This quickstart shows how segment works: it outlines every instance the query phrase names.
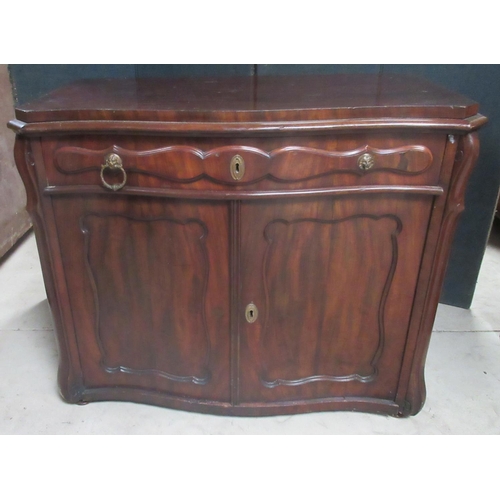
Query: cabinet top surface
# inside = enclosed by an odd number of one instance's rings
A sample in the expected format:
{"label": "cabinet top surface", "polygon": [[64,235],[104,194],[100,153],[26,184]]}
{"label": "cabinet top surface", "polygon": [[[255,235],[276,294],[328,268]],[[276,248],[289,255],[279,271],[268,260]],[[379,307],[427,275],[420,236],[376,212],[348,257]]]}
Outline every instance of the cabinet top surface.
{"label": "cabinet top surface", "polygon": [[182,122],[297,121],[302,120],[311,121],[344,119],[387,118],[466,119],[477,114],[479,104],[461,95],[419,78],[401,75],[348,74],[344,75],[313,75],[166,79],[103,79],[78,81],[56,90],[38,100],[16,107],[16,118],[27,123],[62,121],[101,120],[132,120]]}

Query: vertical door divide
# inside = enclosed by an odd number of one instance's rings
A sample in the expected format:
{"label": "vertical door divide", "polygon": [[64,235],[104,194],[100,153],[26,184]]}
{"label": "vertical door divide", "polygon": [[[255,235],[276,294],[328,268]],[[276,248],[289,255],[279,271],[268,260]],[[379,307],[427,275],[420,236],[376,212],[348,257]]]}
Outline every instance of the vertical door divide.
{"label": "vertical door divide", "polygon": [[229,202],[229,226],[230,286],[230,324],[231,346],[231,402],[233,406],[239,404],[239,354],[240,348],[239,323],[240,282],[240,255],[241,227],[240,223],[241,213],[241,201],[234,200]]}

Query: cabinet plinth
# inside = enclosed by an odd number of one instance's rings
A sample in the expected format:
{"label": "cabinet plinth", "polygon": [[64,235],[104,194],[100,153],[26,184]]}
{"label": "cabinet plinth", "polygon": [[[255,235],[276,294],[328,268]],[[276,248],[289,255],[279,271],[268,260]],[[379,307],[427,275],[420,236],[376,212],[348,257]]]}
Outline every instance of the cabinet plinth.
{"label": "cabinet plinth", "polygon": [[275,77],[180,80],[96,80],[72,84],[36,101],[18,108],[10,127],[17,133],[15,159],[28,194],[28,208],[34,224],[45,284],[60,346],[59,386],[65,401],[77,403],[105,400],[125,400],[209,413],[256,416],[330,410],[354,410],[406,416],[418,413],[425,401],[424,364],[453,233],[464,204],[465,187],[478,155],[477,129],[486,121],[473,101],[424,81],[398,76],[338,75],[311,77]]}

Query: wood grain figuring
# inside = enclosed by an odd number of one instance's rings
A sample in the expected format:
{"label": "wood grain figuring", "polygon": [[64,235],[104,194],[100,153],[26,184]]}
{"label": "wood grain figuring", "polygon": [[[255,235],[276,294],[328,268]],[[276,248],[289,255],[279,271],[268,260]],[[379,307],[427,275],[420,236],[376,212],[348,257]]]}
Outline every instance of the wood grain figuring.
{"label": "wood grain figuring", "polygon": [[469,99],[424,80],[402,75],[388,75],[353,74],[349,75],[309,75],[240,77],[181,79],[120,79],[88,80],[74,83],[53,92],[46,97],[16,109],[16,118],[28,122],[38,122],[75,120],[132,120],[193,122],[234,121],[313,120],[378,117],[466,118],[478,113],[478,105]]}
{"label": "wood grain figuring", "polygon": [[[205,302],[209,269],[205,241],[207,234],[207,227],[200,220],[141,219],[105,214],[85,214],[79,222],[85,238],[85,258],[95,299],[96,321],[96,336],[102,357],[102,365],[107,372],[119,371],[139,375],[148,373],[175,381],[205,384],[209,381],[210,339],[207,332]],[[163,346],[152,354],[149,345]],[[192,353],[192,345],[198,345],[196,357]],[[188,254],[185,248],[193,249]],[[132,268],[140,272],[131,273]]]}
{"label": "wood grain figuring", "polygon": [[[277,182],[293,183],[330,175],[335,172],[349,173],[360,176],[369,175],[376,171],[383,170],[409,175],[422,172],[429,168],[432,163],[432,153],[427,147],[419,145],[411,145],[386,150],[374,148],[367,145],[351,151],[329,151],[299,146],[290,146],[268,152],[254,147],[242,146],[226,146],[207,151],[203,151],[189,146],[172,146],[155,150],[143,151],[131,151],[115,145],[105,150],[94,151],[83,148],[63,147],[55,152],[55,166],[61,173],[70,175],[91,171],[100,171],[103,160],[109,153],[116,153],[122,158],[124,170],[144,175],[149,175],[175,183],[192,183],[204,178],[214,182],[229,185],[246,185],[267,179]],[[239,154],[251,168],[241,181],[232,180],[228,167],[232,157]],[[363,154],[371,154],[376,162],[372,170],[361,170],[357,164],[357,159]],[[147,169],[149,164],[162,166],[161,170]],[[194,165],[190,170],[185,168],[186,163]],[[300,165],[302,168],[291,168],[290,164]]]}
{"label": "wood grain figuring", "polygon": [[479,141],[477,133],[473,133],[461,138],[459,145],[445,207],[431,275],[424,306],[424,311],[421,317],[420,334],[415,348],[408,390],[408,400],[413,402],[406,414],[417,414],[424,404],[426,392],[424,378],[425,359],[429,345],[434,319],[438,304],[439,296],[446,270],[446,266],[452,243],[452,236],[455,231],[459,215],[464,209],[466,185],[479,155]]}
{"label": "wood grain figuring", "polygon": [[8,126],[19,135],[30,136],[58,135],[62,136],[80,134],[128,134],[134,136],[147,134],[160,136],[165,135],[181,137],[186,136],[208,137],[212,136],[223,137],[260,137],[269,135],[298,137],[313,134],[347,133],[355,131],[404,130],[414,130],[433,131],[445,133],[465,133],[474,131],[485,124],[488,120],[483,116],[479,114],[463,119],[435,118],[383,118],[336,119],[308,121],[304,120],[285,121],[229,122],[183,122],[137,121],[132,120],[116,121],[107,120],[38,122],[28,123],[16,119],[9,122]]}
{"label": "wood grain figuring", "polygon": [[[212,138],[197,139],[165,137],[160,139],[149,136],[135,138],[119,136],[113,138],[92,136],[69,141],[63,138],[43,138],[49,186],[85,185],[102,186],[100,174],[106,155],[113,153],[120,155],[127,178],[126,187],[186,189],[211,190],[252,190],[266,192],[270,190],[319,188],[327,186],[379,185],[390,184],[436,185],[447,136],[400,133],[348,134],[342,136],[283,139],[274,137],[260,138],[230,139]],[[245,172],[240,180],[233,179],[230,169],[231,160],[238,154],[245,162]],[[374,167],[364,171],[357,164],[360,157],[367,153],[374,157]],[[106,176],[113,183],[112,172],[108,168]],[[116,181],[121,180],[121,173],[116,173]]]}
{"label": "wood grain figuring", "polygon": [[[263,402],[295,401],[336,396],[374,397],[382,393],[396,395],[398,372],[393,369],[394,359],[400,359],[404,350],[424,240],[434,198],[423,195],[366,195],[321,199],[242,202],[241,226],[245,228],[241,240],[240,355],[240,374],[242,402]],[[250,301],[258,307],[260,319],[251,325],[244,320],[243,310]]]}
{"label": "wood grain figuring", "polygon": [[71,308],[68,301],[63,269],[61,265],[57,237],[54,228],[50,200],[40,196],[45,171],[38,141],[28,141],[20,137],[16,137],[15,150],[15,158],[17,167],[27,191],[27,208],[33,223],[40,258],[43,277],[48,300],[55,326],[59,350],[58,385],[61,394],[67,402],[77,402],[81,400],[83,381],[81,365],[71,317]]}
{"label": "wood grain figuring", "polygon": [[[53,199],[58,233],[67,236],[61,239],[61,255],[65,268],[75,271],[66,275],[73,313],[73,322],[79,345],[86,382],[89,387],[102,387],[112,383],[114,387],[158,390],[173,396],[188,396],[199,400],[230,401],[229,277],[228,260],[228,213],[225,205],[217,202],[186,202],[122,197],[113,200],[106,197]],[[154,350],[151,343],[159,344]]]}
{"label": "wood grain figuring", "polygon": [[[398,76],[338,75],[321,77],[244,78],[181,80],[91,81],[76,83],[19,108],[9,125],[16,133],[15,160],[28,194],[27,206],[33,221],[49,303],[53,314],[60,350],[58,381],[62,398],[73,403],[108,400],[131,401],[205,413],[248,416],[276,415],[316,411],[366,411],[404,417],[420,412],[425,399],[424,365],[448,255],[468,181],[478,155],[477,129],[486,122],[473,101],[424,81]],[[116,193],[103,186],[99,169],[111,151],[121,156],[127,177],[126,185]],[[230,163],[236,154],[245,162],[245,173],[238,181],[231,176]],[[364,152],[373,155],[376,164],[366,172],[356,164]],[[253,304],[256,319],[245,316],[249,304]],[[106,177],[112,184],[114,172],[107,168]]]}
{"label": "wood grain figuring", "polygon": [[442,220],[447,201],[447,195],[455,163],[458,142],[455,137],[449,137],[445,151],[439,183],[445,188],[446,195],[435,199],[425,244],[425,248],[421,263],[413,307],[413,311],[403,358],[398,387],[396,401],[400,407],[399,416],[406,416],[416,413],[422,407],[425,396],[425,384],[423,384],[423,373],[418,374],[420,391],[412,394],[408,392],[408,383],[411,376],[415,376],[415,372],[412,373],[412,362],[417,342],[421,342],[426,336],[430,336],[431,330],[424,333],[420,327],[425,310],[429,283],[435,260],[435,251],[440,235]]}
{"label": "wood grain figuring", "polygon": [[[398,251],[397,238],[402,228],[401,219],[391,215],[383,216],[357,215],[344,219],[328,221],[319,219],[279,220],[271,221],[264,230],[264,237],[268,245],[263,259],[263,278],[266,316],[264,320],[261,353],[263,363],[261,383],[270,389],[282,384],[291,386],[320,381],[346,382],[353,380],[369,383],[375,379],[378,371],[377,364],[384,346],[385,328],[384,310],[397,262]],[[351,241],[354,234],[361,234],[371,240],[376,233],[380,246],[374,249],[375,255],[368,255],[365,248],[347,248],[346,242]],[[361,292],[360,296],[352,297],[344,293],[350,281],[355,282]],[[314,309],[304,305],[305,299],[313,296],[323,297]],[[360,312],[359,307],[364,300],[369,300],[373,306]],[[311,343],[310,332],[321,332],[315,343]],[[281,353],[278,359],[267,358],[266,353]],[[344,271],[348,259],[351,272]],[[283,332],[279,339],[276,331]],[[318,270],[322,271],[319,276],[314,275]],[[297,368],[303,372],[297,376]]]}

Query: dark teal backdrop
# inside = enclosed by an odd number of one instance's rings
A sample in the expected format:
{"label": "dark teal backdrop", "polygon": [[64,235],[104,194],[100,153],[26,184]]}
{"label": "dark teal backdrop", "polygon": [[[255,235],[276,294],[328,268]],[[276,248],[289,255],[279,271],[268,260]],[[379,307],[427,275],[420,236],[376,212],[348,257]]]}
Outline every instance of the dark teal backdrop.
{"label": "dark teal backdrop", "polygon": [[477,167],[472,175],[466,195],[466,209],[459,223],[441,297],[441,302],[465,308],[470,307],[494,212],[500,183],[500,152],[498,146],[500,135],[500,65],[495,65],[9,65],[15,102],[21,104],[37,97],[63,84],[82,78],[176,76],[228,76],[233,75],[319,73],[365,72],[376,73],[402,73],[419,75],[480,102],[480,112],[488,117],[490,121],[480,132],[481,150]]}

